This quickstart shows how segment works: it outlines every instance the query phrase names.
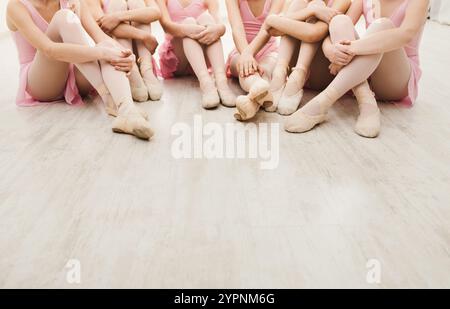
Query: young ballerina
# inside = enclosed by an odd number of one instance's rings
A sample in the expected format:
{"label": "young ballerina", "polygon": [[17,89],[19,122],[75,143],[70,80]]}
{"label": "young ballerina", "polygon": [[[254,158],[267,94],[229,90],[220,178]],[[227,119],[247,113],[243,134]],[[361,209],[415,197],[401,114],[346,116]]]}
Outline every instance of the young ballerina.
{"label": "young ballerina", "polygon": [[126,73],[130,71],[134,58],[131,51],[124,48],[103,33],[90,14],[84,3],[74,0],[10,0],[7,9],[7,23],[17,46],[20,64],[20,84],[17,97],[17,104],[21,106],[28,106],[37,105],[43,102],[55,102],[63,99],[69,104],[82,104],[81,97],[89,93],[94,88],[101,97],[106,106],[107,113],[116,117],[112,125],[113,132],[132,134],[139,138],[149,140],[153,134],[143,113],[134,105]]}
{"label": "young ballerina", "polygon": [[[310,88],[323,90],[331,80],[328,68],[330,64],[321,51],[320,47],[322,42],[328,34],[328,26],[332,18],[338,14],[347,12],[352,0],[331,0],[327,1],[317,0],[310,1],[300,0],[293,0],[287,10],[285,14],[279,16],[275,15],[270,16],[265,20],[266,39],[263,35],[261,40],[267,40],[267,36],[274,33],[277,35],[282,34],[279,50],[279,54],[275,68],[272,74],[271,89],[274,99],[274,105],[265,111],[276,111],[283,115],[290,115],[297,110],[303,96],[303,89],[308,79]],[[258,39],[256,44],[251,44],[253,48],[252,52],[258,49]],[[292,70],[288,78],[288,69]]]}
{"label": "young ballerina", "polygon": [[[352,89],[358,102],[360,113],[355,126],[356,133],[364,137],[372,138],[378,136],[380,131],[380,113],[373,91],[378,99],[385,101],[403,101],[411,105],[416,100],[418,93],[418,83],[421,76],[421,72],[418,52],[422,34],[428,12],[429,0],[354,0],[347,14],[334,17],[330,25],[330,38],[324,41],[324,52],[332,63],[331,70],[338,74],[327,88],[298,111],[289,117],[284,127],[288,132],[300,133],[308,131],[326,120],[327,111],[337,100]],[[354,25],[358,20],[362,14],[366,21],[367,31],[361,39],[356,38]]]}
{"label": "young ballerina", "polygon": [[152,56],[156,49],[158,44],[156,39],[151,33],[151,23],[160,19],[160,11],[154,0],[86,0],[93,16],[103,31],[114,38],[123,46],[131,50],[133,49],[133,42],[136,48],[137,62],[130,71],[129,78],[132,93],[134,101],[143,102],[149,99],[156,101],[160,99],[163,92],[163,88],[161,83],[157,77],[157,69],[156,64]]}
{"label": "young ballerina", "polygon": [[226,0],[228,15],[233,33],[233,37],[236,49],[232,51],[228,58],[227,67],[232,76],[239,78],[240,86],[249,94],[240,96],[236,100],[236,107],[237,111],[234,116],[236,119],[241,121],[250,119],[254,117],[261,106],[270,107],[273,103],[272,93],[271,95],[269,82],[276,62],[278,45],[276,39],[272,38],[264,43],[258,53],[247,52],[249,44],[256,38],[261,31],[266,17],[270,14],[277,14],[282,11],[284,4],[284,0]]}
{"label": "young ballerina", "polygon": [[[199,81],[202,92],[202,105],[206,110],[216,107],[221,103],[226,106],[235,106],[235,96],[228,86],[221,38],[225,32],[225,26],[220,23],[218,0],[157,0],[161,10],[161,23],[166,33],[166,38],[160,49],[160,69],[163,77],[168,78],[195,73]],[[209,74],[206,57],[211,65],[214,75],[214,80]]]}

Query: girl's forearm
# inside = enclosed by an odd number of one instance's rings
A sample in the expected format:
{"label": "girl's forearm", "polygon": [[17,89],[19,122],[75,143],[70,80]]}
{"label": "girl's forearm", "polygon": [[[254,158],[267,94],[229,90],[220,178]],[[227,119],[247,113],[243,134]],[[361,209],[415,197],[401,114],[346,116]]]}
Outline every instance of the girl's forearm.
{"label": "girl's forearm", "polygon": [[160,19],[161,18],[161,14],[159,10],[159,9],[152,7],[145,7],[147,8],[142,8],[138,9],[123,11],[119,13],[119,19],[123,22],[134,22],[144,24],[149,24]]}
{"label": "girl's forearm", "polygon": [[299,40],[310,43],[314,43],[322,40],[327,35],[328,31],[328,25],[324,23],[319,21],[315,23],[311,23],[300,21],[294,20],[289,18],[278,16],[274,16],[267,21],[269,26],[283,33],[293,37]]}
{"label": "girl's forearm", "polygon": [[246,48],[245,51],[250,53],[250,54],[254,56],[267,44],[271,37],[269,33],[265,30],[261,29],[257,35],[252,41]]}
{"label": "girl's forearm", "polygon": [[399,49],[403,47],[411,41],[414,35],[404,33],[401,28],[396,28],[394,29],[387,30],[372,34],[358,40],[352,41],[350,48],[352,52],[356,55],[365,55],[385,53]]}
{"label": "girl's forearm", "polygon": [[305,21],[311,17],[315,16],[314,13],[314,12],[310,7],[306,7],[306,8],[299,10],[295,12],[288,12],[282,16],[284,16],[284,17],[299,21]]}
{"label": "girl's forearm", "polygon": [[136,28],[128,24],[122,23],[112,31],[113,36],[117,38],[126,39],[130,39],[142,41],[150,34],[138,28]]}

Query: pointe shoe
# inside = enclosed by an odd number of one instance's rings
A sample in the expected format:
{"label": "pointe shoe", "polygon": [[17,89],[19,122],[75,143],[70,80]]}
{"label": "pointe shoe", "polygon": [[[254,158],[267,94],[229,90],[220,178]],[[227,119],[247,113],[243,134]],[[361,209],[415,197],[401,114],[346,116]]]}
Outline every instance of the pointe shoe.
{"label": "pointe shoe", "polygon": [[368,115],[362,115],[360,114],[355,125],[354,130],[357,134],[363,137],[369,138],[373,138],[377,137],[380,133],[381,123],[380,115],[381,115],[380,111],[378,108]]}
{"label": "pointe shoe", "polygon": [[272,102],[273,103],[266,107],[267,104],[265,104],[264,108],[266,112],[276,112],[280,101],[280,99],[284,90],[284,86],[279,89],[271,92],[273,97]]}
{"label": "pointe shoe", "polygon": [[301,109],[296,112],[288,117],[285,123],[285,131],[292,133],[303,133],[307,132],[311,130],[316,126],[326,121],[327,119],[327,114],[325,113],[313,116],[305,114]]}
{"label": "pointe shoe", "polygon": [[[290,115],[296,112],[301,102],[304,92],[303,88],[299,87],[297,82],[299,71],[301,71],[306,75],[306,69],[299,67],[293,68],[293,70],[288,80],[285,90],[282,95],[279,103],[277,112],[281,115]],[[299,88],[297,92],[293,95],[286,95],[286,88],[289,88],[289,83],[295,83],[295,86]]]}
{"label": "pointe shoe", "polygon": [[[354,130],[357,134],[363,137],[370,138],[374,138],[378,136],[380,132],[381,124],[380,118],[381,114],[376,100],[375,95],[371,90],[368,82],[364,80],[364,82],[352,89],[355,96],[357,100],[360,111],[364,109],[367,111],[359,114],[357,121],[355,125]],[[365,106],[365,108],[361,107]]]}
{"label": "pointe shoe", "polygon": [[[153,75],[153,70],[152,66],[151,59],[145,59],[139,58],[138,61],[140,69],[140,71],[143,77],[143,81],[146,87],[146,91],[148,96],[149,96],[151,101],[157,101],[161,99],[163,92],[163,86],[156,76],[153,76],[155,78],[146,78],[147,74],[151,74]],[[149,71],[152,73],[147,73]]]}
{"label": "pointe shoe", "polygon": [[253,100],[250,99],[248,95],[242,95],[236,98],[236,105],[237,113],[234,114],[235,119],[241,121],[249,120],[250,119],[254,117],[259,110],[260,108],[260,104],[259,104]]}
{"label": "pointe shoe", "polygon": [[133,102],[124,102],[119,105],[119,112],[116,118],[113,122],[112,127],[113,132],[117,133],[121,133],[133,135],[141,139],[145,140],[149,140],[154,134],[153,130],[149,126],[148,122],[144,118],[141,112],[135,107]]}

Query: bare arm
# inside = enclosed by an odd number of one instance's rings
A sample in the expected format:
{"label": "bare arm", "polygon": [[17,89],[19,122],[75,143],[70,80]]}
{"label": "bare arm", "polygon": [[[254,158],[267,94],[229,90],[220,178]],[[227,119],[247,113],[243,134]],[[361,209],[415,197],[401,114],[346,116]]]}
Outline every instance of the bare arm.
{"label": "bare arm", "polygon": [[352,41],[350,47],[349,45],[350,52],[356,55],[364,55],[384,53],[402,48],[412,40],[421,30],[427,18],[429,4],[429,0],[411,0],[408,5],[405,17],[400,27],[375,33],[367,36],[359,40]]}
{"label": "bare arm", "polygon": [[119,18],[121,22],[131,22],[131,21],[143,24],[149,24],[160,19],[161,18],[161,14],[160,10],[158,6],[155,2],[155,0],[145,0],[146,6],[145,8],[142,8],[117,12]]}
{"label": "bare arm", "polygon": [[161,12],[160,22],[165,32],[175,37],[182,38],[189,37],[197,35],[202,31],[203,31],[205,27],[198,25],[189,25],[177,23],[172,20],[168,11],[166,3],[166,0],[156,0]]}
{"label": "bare arm", "polygon": [[[322,40],[328,35],[328,24],[322,20],[312,23],[307,22],[308,19],[314,16],[318,17],[318,11],[315,11],[314,6],[309,5],[306,8],[301,10],[296,13],[296,20],[283,16],[270,16],[267,21],[267,23],[270,27],[274,28],[280,32],[298,39],[305,42],[314,43]],[[346,12],[350,6],[351,2],[350,0],[336,0],[331,8],[338,12]],[[306,18],[303,20],[299,19],[301,18]]]}
{"label": "bare arm", "polygon": [[[7,14],[10,24],[14,26],[34,48],[43,53],[48,57],[59,61],[71,63],[79,63],[88,62],[104,58],[105,56],[104,52],[102,48],[85,46],[74,44],[54,42],[36,26],[29,13],[23,4],[18,1],[14,0],[9,2],[7,9]],[[100,35],[96,34],[97,39],[101,39]]]}
{"label": "bare arm", "polygon": [[226,3],[228,18],[231,25],[233,39],[236,49],[240,54],[248,45],[247,41],[244,27],[240,12],[238,0],[226,0]]}

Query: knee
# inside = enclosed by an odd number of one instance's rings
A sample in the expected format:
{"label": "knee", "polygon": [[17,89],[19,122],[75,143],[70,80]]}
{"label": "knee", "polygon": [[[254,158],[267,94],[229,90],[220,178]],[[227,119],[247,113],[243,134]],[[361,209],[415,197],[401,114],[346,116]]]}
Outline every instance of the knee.
{"label": "knee", "polygon": [[368,27],[366,34],[367,33],[372,33],[387,30],[395,28],[395,26],[392,21],[388,18],[380,18],[376,20]]}
{"label": "knee", "polygon": [[128,0],[128,8],[131,9],[136,9],[145,8],[146,6],[144,0]]}
{"label": "knee", "polygon": [[108,7],[107,6],[106,10],[108,13],[117,12],[127,11],[128,9],[128,5],[126,0],[110,0]]}
{"label": "knee", "polygon": [[56,12],[54,16],[53,15],[52,23],[56,23],[59,25],[64,25],[65,28],[70,27],[76,26],[78,27],[81,23],[79,18],[72,10],[68,9],[61,9]]}
{"label": "knee", "polygon": [[197,22],[195,18],[191,17],[189,17],[185,18],[182,22],[182,24],[197,24]]}
{"label": "knee", "polygon": [[297,11],[303,9],[307,7],[307,2],[304,0],[293,0],[289,5],[288,9],[287,10],[288,12],[292,12]]}
{"label": "knee", "polygon": [[350,17],[346,15],[341,14],[334,17],[333,17],[329,25],[330,32],[333,31],[335,31],[341,29],[350,28],[348,27],[354,28],[353,22]]}
{"label": "knee", "polygon": [[312,0],[312,2],[311,0],[307,6],[309,7],[314,5],[318,6],[316,5],[322,6],[326,6],[324,1],[320,0]]}
{"label": "knee", "polygon": [[211,14],[207,13],[209,12],[204,12],[198,17],[196,21],[201,25],[206,25],[215,23],[215,21]]}

